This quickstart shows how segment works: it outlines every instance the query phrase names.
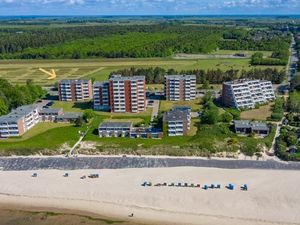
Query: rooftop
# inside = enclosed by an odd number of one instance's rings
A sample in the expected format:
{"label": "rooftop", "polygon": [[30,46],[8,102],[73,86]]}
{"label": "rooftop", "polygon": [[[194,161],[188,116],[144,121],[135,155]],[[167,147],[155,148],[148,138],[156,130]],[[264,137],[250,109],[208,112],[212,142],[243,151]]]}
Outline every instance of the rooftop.
{"label": "rooftop", "polygon": [[31,105],[27,105],[21,106],[13,110],[7,115],[1,116],[0,119],[0,123],[15,123],[19,120],[25,116],[38,108],[37,105],[33,104]]}
{"label": "rooftop", "polygon": [[104,122],[100,124],[99,127],[100,128],[128,128],[132,127],[132,122]]}
{"label": "rooftop", "polygon": [[66,113],[62,115],[58,115],[57,118],[58,119],[78,119],[78,118],[83,116],[83,114],[81,113]]}
{"label": "rooftop", "polygon": [[266,123],[257,121],[241,120],[234,120],[234,124],[236,128],[249,128],[261,130],[268,130],[269,128]]}
{"label": "rooftop", "polygon": [[58,81],[63,84],[75,84],[86,83],[90,81],[91,80],[88,80],[78,79],[79,80],[75,79],[77,80],[71,79],[66,79]]}
{"label": "rooftop", "polygon": [[41,110],[40,113],[58,113],[64,110],[61,108],[45,108]]}
{"label": "rooftop", "polygon": [[271,82],[266,80],[252,79],[238,79],[236,80],[223,82],[223,84],[231,85],[236,84],[241,84],[249,82],[253,81],[251,82],[253,82],[257,81],[255,82]]}
{"label": "rooftop", "polygon": [[185,78],[192,79],[196,79],[196,75],[165,75],[165,78],[174,79],[181,79],[179,80],[183,79],[187,79]]}
{"label": "rooftop", "polygon": [[189,116],[191,108],[187,106],[179,106],[175,107],[169,111],[164,113],[164,120],[169,121],[187,120]]}
{"label": "rooftop", "polygon": [[145,76],[133,76],[127,77],[129,76],[123,76],[119,74],[115,74],[111,76],[110,79],[110,80],[114,81],[118,81],[133,80],[145,80]]}

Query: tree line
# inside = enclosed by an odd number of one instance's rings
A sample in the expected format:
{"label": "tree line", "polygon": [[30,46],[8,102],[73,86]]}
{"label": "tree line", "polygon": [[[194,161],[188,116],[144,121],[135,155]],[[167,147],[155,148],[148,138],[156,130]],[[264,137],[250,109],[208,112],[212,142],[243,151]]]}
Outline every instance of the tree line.
{"label": "tree line", "polygon": [[33,84],[31,80],[27,81],[26,85],[13,85],[10,83],[5,79],[0,79],[0,115],[4,115],[8,113],[9,111],[18,107],[22,105],[31,104],[35,102],[39,99],[43,97],[45,95],[45,91],[43,90],[41,86],[35,85]]}
{"label": "tree line", "polygon": [[210,53],[217,49],[244,50],[267,50],[274,51],[280,49],[288,49],[290,40],[287,40],[287,36],[284,32],[278,31],[269,31],[267,34],[257,30],[248,31],[242,28],[236,29],[226,27],[208,26],[191,26],[174,23],[160,23],[162,24],[140,25],[115,25],[109,26],[105,25],[89,26],[55,27],[42,27],[34,28],[26,26],[22,27],[0,28],[0,59],[51,59],[70,58],[74,59],[85,58],[119,58],[164,57],[179,53]]}
{"label": "tree line", "polygon": [[123,76],[133,76],[140,75],[145,76],[147,84],[160,84],[164,82],[164,75],[170,75],[189,74],[196,75],[197,84],[202,84],[208,81],[209,83],[214,84],[220,84],[225,81],[230,81],[241,78],[260,79],[268,80],[275,84],[279,84],[283,82],[285,78],[285,71],[276,69],[269,68],[265,69],[253,69],[248,71],[244,70],[239,71],[234,69],[223,71],[219,69],[215,69],[203,70],[199,69],[191,70],[183,70],[179,71],[172,69],[167,70],[163,68],[159,67],[139,68],[132,67],[128,68],[111,72],[110,76],[111,75],[116,74],[120,74]]}

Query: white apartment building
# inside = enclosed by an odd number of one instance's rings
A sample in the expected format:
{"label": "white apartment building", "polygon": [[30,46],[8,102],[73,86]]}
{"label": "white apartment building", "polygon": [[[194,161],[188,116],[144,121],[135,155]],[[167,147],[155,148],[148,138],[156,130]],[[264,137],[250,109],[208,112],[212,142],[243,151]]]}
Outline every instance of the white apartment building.
{"label": "white apartment building", "polygon": [[196,98],[196,76],[194,75],[166,75],[164,78],[164,91],[166,100],[175,101],[182,101],[180,100],[188,101],[192,100]]}
{"label": "white apartment building", "polygon": [[35,105],[25,105],[27,106],[22,106],[17,108],[7,115],[3,116],[0,117],[0,137],[3,138],[19,136],[23,135],[26,132],[32,128],[38,123],[39,123],[39,108]]}
{"label": "white apartment building", "polygon": [[275,100],[275,96],[271,81],[258,80],[254,80],[244,79],[242,80],[237,80],[229,82],[224,82],[222,92],[222,100],[224,105],[228,107],[234,107],[239,109],[242,108],[254,108],[258,104],[262,104],[271,101]]}
{"label": "white apartment building", "polygon": [[182,136],[187,135],[189,130],[190,130],[191,120],[191,109],[192,108],[183,106],[184,107],[175,107],[171,110],[165,113],[164,112],[163,120],[164,126],[167,130],[163,131],[165,132],[170,136]]}
{"label": "white apartment building", "polygon": [[62,101],[84,101],[88,100],[92,98],[92,84],[91,80],[62,80],[58,82],[58,86],[59,100]]}

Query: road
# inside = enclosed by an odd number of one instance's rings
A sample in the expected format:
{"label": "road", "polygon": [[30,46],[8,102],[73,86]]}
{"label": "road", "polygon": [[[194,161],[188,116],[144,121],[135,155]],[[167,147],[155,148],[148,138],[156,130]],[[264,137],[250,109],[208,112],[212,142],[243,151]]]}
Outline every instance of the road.
{"label": "road", "polygon": [[159,108],[160,101],[158,100],[153,100],[153,102],[152,109],[153,107],[151,117],[151,121],[152,123],[157,116],[158,116]]}
{"label": "road", "polygon": [[294,162],[285,163],[272,160],[263,161],[247,160],[225,160],[190,158],[168,158],[134,157],[78,157],[74,158],[54,157],[22,157],[10,158],[0,157],[0,166],[1,170],[9,171],[28,170],[51,169],[69,170],[82,169],[110,169],[133,168],[147,168],[170,167],[207,167],[233,169],[263,169],[286,170],[300,170],[300,163]]}

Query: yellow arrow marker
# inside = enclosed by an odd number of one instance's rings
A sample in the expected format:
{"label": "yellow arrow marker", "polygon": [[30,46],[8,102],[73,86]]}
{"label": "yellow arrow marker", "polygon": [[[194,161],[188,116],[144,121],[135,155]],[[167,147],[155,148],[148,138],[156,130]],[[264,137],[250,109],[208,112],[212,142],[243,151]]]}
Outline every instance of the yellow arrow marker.
{"label": "yellow arrow marker", "polygon": [[51,80],[52,80],[56,78],[57,77],[56,73],[54,69],[51,70],[51,72],[45,70],[41,68],[39,68],[39,70],[47,74],[48,75],[50,76],[46,79]]}

